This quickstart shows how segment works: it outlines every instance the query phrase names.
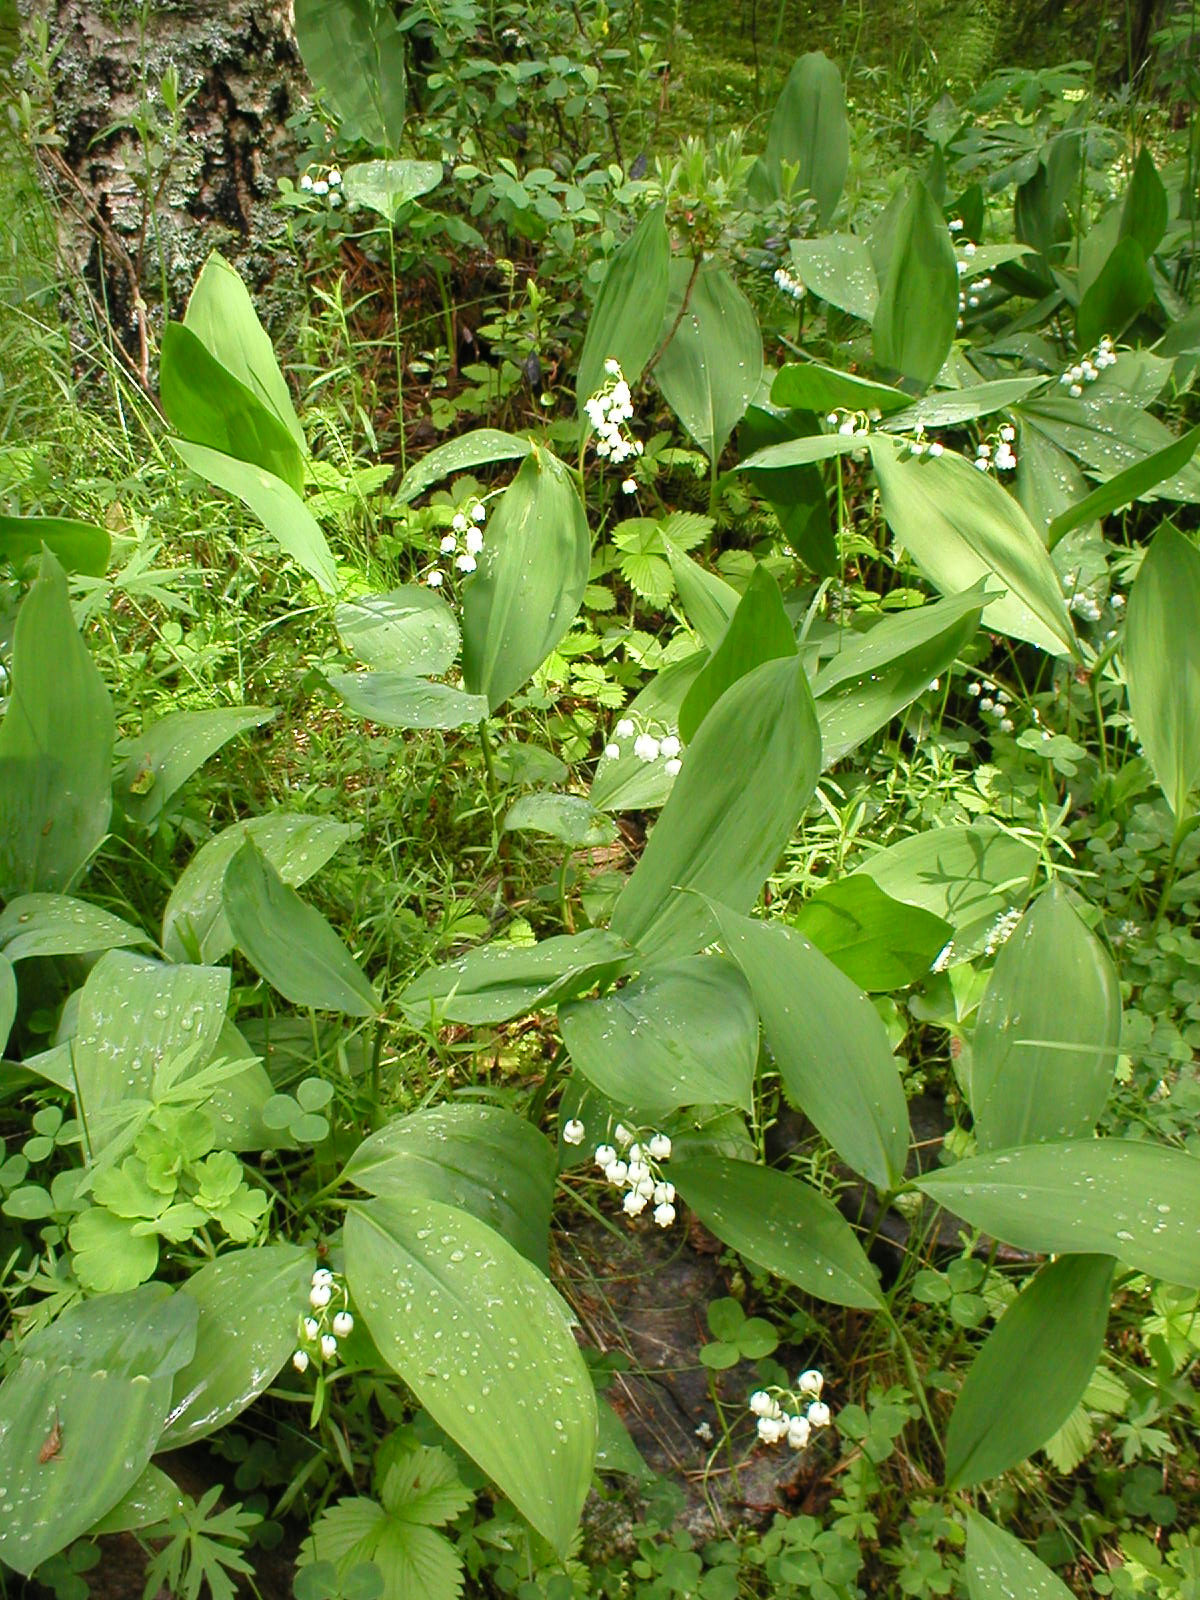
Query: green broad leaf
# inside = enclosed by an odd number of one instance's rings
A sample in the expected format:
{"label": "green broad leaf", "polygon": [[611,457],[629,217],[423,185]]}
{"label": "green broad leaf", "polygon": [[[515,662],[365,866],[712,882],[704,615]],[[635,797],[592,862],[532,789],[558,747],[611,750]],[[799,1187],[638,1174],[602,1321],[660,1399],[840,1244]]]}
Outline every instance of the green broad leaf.
{"label": "green broad leaf", "polygon": [[1165,480],[1177,477],[1190,463],[1200,445],[1200,427],[1196,427],[1176,440],[1116,474],[1052,520],[1047,531],[1047,543],[1052,550],[1065,535],[1077,527],[1102,518],[1147,495]]}
{"label": "green broad leaf", "polygon": [[1133,319],[1154,298],[1154,286],[1146,264],[1146,254],[1136,237],[1124,237],[1115,245],[1097,278],[1082,297],[1076,313],[1076,335],[1079,348],[1086,350],[1094,346],[1105,332],[1117,338]]}
{"label": "green broad leaf", "polygon": [[1009,1470],[1045,1443],[1072,1413],[1090,1381],[1103,1346],[1108,1317],[1114,1260],[1108,1255],[1065,1255],[1042,1267],[1000,1319],[975,1358],[956,1401],[946,1434],[946,1482],[951,1489],[976,1485]]}
{"label": "green broad leaf", "polygon": [[790,246],[792,260],[807,290],[822,300],[868,323],[874,319],[879,301],[879,286],[868,243],[852,234],[836,234],[820,238],[793,240]]}
{"label": "green broad leaf", "polygon": [[175,1482],[165,1472],[151,1464],[147,1466],[130,1490],[95,1524],[86,1531],[93,1539],[109,1534],[133,1531],[164,1522],[183,1507],[183,1498]]}
{"label": "green broad leaf", "polygon": [[716,651],[740,600],[739,592],[724,580],[685,553],[669,546],[668,555],[672,573],[687,620],[707,650]]}
{"label": "green broad leaf", "polygon": [[[1105,482],[1177,442],[1176,436],[1160,421],[1138,405],[1115,394],[1092,394],[1114,370],[1109,368],[1081,399],[1038,396],[1020,404],[1019,416],[1075,458],[1099,481]],[[1190,460],[1179,472],[1155,484],[1152,497],[1200,504],[1200,465]]]}
{"label": "green broad leaf", "polygon": [[786,924],[761,922],[734,914],[710,900],[707,904],[725,950],[745,974],[788,1099],[801,1109],[850,1167],[887,1192],[901,1184],[908,1150],[909,1128],[904,1091],[884,1024],[867,995],[802,935]]}
{"label": "green broad leaf", "polygon": [[246,840],[227,865],[222,888],[223,904],[234,941],[250,963],[281,995],[295,1005],[359,1016],[375,1016],[381,1008],[377,994],[328,921],[288,886],[251,838]]}
{"label": "green broad leaf", "polygon": [[343,646],[367,667],[375,671],[412,676],[438,677],[447,672],[460,651],[461,637],[459,627],[447,603],[424,587],[409,584],[384,594],[362,596],[338,605],[335,611],[335,624]]}
{"label": "green broad leaf", "polygon": [[1118,977],[1103,946],[1082,922],[1059,885],[1052,885],[1032,906],[1001,950],[978,1011],[971,1056],[970,1099],[980,1152],[1083,1137],[1092,1131],[1111,1093],[1121,1031],[1121,997]]}
{"label": "green broad leaf", "polygon": [[969,1509],[965,1512],[967,1525],[965,1569],[969,1600],[1012,1600],[1015,1595],[1022,1600],[1072,1600],[1072,1593],[1056,1574],[1015,1538],[973,1510]]}
{"label": "green broad leaf", "polygon": [[750,180],[751,192],[763,200],[779,199],[783,192],[783,162],[798,168],[798,187],[811,193],[816,202],[818,223],[824,228],[830,222],[842,192],[849,164],[850,132],[841,77],[837,66],[818,50],[799,57],[794,63],[774,108],[769,126],[765,151]]}
{"label": "green broad leaf", "polygon": [[195,711],[178,711],[165,715],[143,730],[140,736],[122,740],[117,747],[117,756],[124,757],[114,781],[114,790],[126,814],[145,826],[159,816],[169,801],[187,781],[218,750],[241,733],[270,721],[276,714],[273,708],[250,706],[234,706]]}
{"label": "green broad leaf", "polygon": [[476,725],[487,718],[489,709],[486,696],[467,693],[440,682],[390,671],[325,674],[326,681],[355,713],[379,725],[403,729],[452,729]]}
{"label": "green broad leaf", "polygon": [[27,1577],[44,1561],[74,1541],[116,1506],[142,1475],[159,1438],[171,1379],[84,1370],[28,1358],[18,1361],[0,1388],[0,1481],[5,1485],[4,1516],[0,1521],[0,1560]]}
{"label": "green broad leaf", "polygon": [[400,995],[400,1007],[416,1027],[435,1019],[477,1026],[499,1023],[583,994],[595,985],[613,982],[627,968],[634,955],[628,944],[606,930],[588,929],[578,934],[553,937],[530,947],[490,943],[421,974]]}
{"label": "green broad leaf", "polygon": [[349,1208],[345,1228],[345,1270],[353,1300],[380,1352],[436,1422],[473,1458],[541,1535],[564,1554],[575,1532],[595,1460],[597,1424],[593,1383],[572,1334],[567,1311],[545,1278],[496,1232],[463,1211],[432,1200],[378,1199]]}
{"label": "green broad leaf", "polygon": [[469,1213],[502,1235],[522,1256],[544,1272],[549,1271],[548,1242],[557,1163],[554,1147],[528,1120],[496,1105],[448,1103],[395,1119],[363,1141],[350,1158],[339,1181],[351,1183],[373,1195],[402,1200],[418,1197],[438,1201]]}
{"label": "green broad leaf", "polygon": [[111,547],[110,536],[106,530],[93,524],[69,518],[30,516],[0,516],[0,560],[16,563],[38,556],[44,546],[51,551],[65,571],[103,577],[107,570]]}
{"label": "green broad leaf", "polygon": [[[1017,497],[1030,520],[1051,549],[1050,528],[1056,517],[1069,511],[1089,494],[1089,484],[1076,460],[1039,430],[1025,423],[1020,430],[1018,447],[1019,459],[1015,484]],[[1099,536],[1099,527],[1085,528],[1079,537],[1085,541]],[[1069,549],[1062,552],[1055,564],[1062,571],[1061,561],[1069,555]]]}
{"label": "green broad leaf", "polygon": [[193,1068],[211,1060],[226,1017],[231,977],[227,968],[165,964],[122,950],[109,950],[92,969],[81,992],[73,1051],[74,1082],[93,1157],[119,1132],[112,1114],[130,1099],[149,1099],[155,1074],[162,1064],[186,1052],[194,1052]]}
{"label": "green broad leaf", "polygon": [[886,724],[928,688],[931,682],[945,672],[977,632],[986,598],[983,583],[972,590],[885,617],[863,634],[843,634],[841,649],[821,667],[812,685],[822,740],[823,769],[828,770]]}
{"label": "green broad leaf", "polygon": [[1167,227],[1169,216],[1168,196],[1148,149],[1144,145],[1139,152],[1121,210],[1120,236],[1136,239],[1147,260],[1159,246]]}
{"label": "green broad leaf", "polygon": [[736,912],[748,911],[812,796],[821,762],[820,738],[808,680],[798,657],[762,663],[732,685],[706,716],[637,866],[620,893],[612,920],[613,931],[646,954],[665,959],[693,953],[705,943],[710,920],[700,896],[708,894]]}
{"label": "green broad leaf", "polygon": [[[1078,187],[1081,153],[1081,138],[1078,129],[1070,129],[1057,135],[1044,150],[1032,175],[1018,186],[1014,204],[1014,230],[1018,239],[1035,247],[1047,261],[1060,258],[1064,207]],[[1038,263],[1047,284],[1051,281],[1046,268]]]}
{"label": "green broad leaf", "polygon": [[880,286],[880,295],[872,326],[874,354],[880,366],[898,372],[926,388],[938,375],[954,341],[958,312],[958,277],[954,248],[941,211],[922,181],[914,179],[895,227],[890,258]]}
{"label": "green broad leaf", "polygon": [[734,470],[740,472],[774,472],[814,463],[850,453],[864,448],[864,438],[836,433],[810,435],[763,447],[737,464]]}
{"label": "green broad leaf", "polygon": [[269,339],[260,322],[250,296],[238,272],[215,251],[208,258],[190,295],[183,324],[199,340],[211,356],[281,422],[292,438],[302,457],[307,455],[307,444],[293,405],[291,395]]}
{"label": "green broad leaf", "polygon": [[197,1320],[195,1307],[186,1298],[173,1293],[163,1284],[152,1284],[120,1294],[102,1296],[71,1306],[55,1321],[28,1338],[22,1348],[22,1356],[55,1364],[70,1364],[77,1370],[88,1372],[110,1371],[122,1377],[170,1378],[191,1360],[195,1348]]}
{"label": "green broad leaf", "polygon": [[529,831],[559,839],[571,849],[596,848],[613,843],[617,836],[616,827],[608,816],[596,810],[589,799],[579,795],[549,792],[541,792],[520,797],[510,808],[504,818],[503,827],[505,831]]}
{"label": "green broad leaf", "polygon": [[547,450],[535,446],[501,499],[489,525],[489,536],[476,571],[463,586],[463,672],[466,691],[485,697],[493,711],[524,685],[560,641],[578,612],[589,575],[591,541],[586,516],[568,469]]}
{"label": "green broad leaf", "polygon": [[198,957],[206,964],[215,966],[233,947],[234,941],[223,906],[222,891],[227,865],[246,840],[252,840],[285,883],[295,887],[304,883],[329,860],[341,845],[359,833],[356,826],[321,818],[278,812],[233,824],[202,846],[177,880],[163,915],[162,950],[171,961],[181,962]]}
{"label": "green broad leaf", "polygon": [[719,1238],[755,1264],[827,1303],[874,1310],[883,1305],[877,1276],[851,1227],[831,1202],[808,1185],[751,1161],[729,1160],[714,1156],[682,1156],[678,1150],[670,1168],[679,1194],[703,1224]]}
{"label": "green broad leaf", "polygon": [[111,811],[111,762],[115,724],[110,696],[74,623],[65,574],[48,549],[42,555],[39,574],[21,604],[13,632],[12,689],[0,729],[0,896],[6,899],[33,891],[58,891],[68,889],[107,832]]}
{"label": "green broad leaf", "polygon": [[[653,373],[661,391],[685,429],[714,464],[760,387],[763,369],[762,340],[753,308],[726,270],[711,260],[694,272],[692,262],[682,258],[671,262],[671,300],[675,306],[687,301]],[[668,305],[668,322],[674,320]]]}
{"label": "green broad leaf", "polygon": [[876,433],[869,440],[885,516],[894,533],[932,583],[947,594],[960,594],[991,575],[1007,590],[1004,597],[990,602],[983,611],[983,627],[1024,639],[1055,655],[1076,654],[1078,647],[1056,573],[1043,542],[1016,501],[989,475],[980,472],[957,454],[901,458],[891,441]]}
{"label": "green broad leaf", "polygon": [[403,207],[441,185],[444,170],[441,162],[401,159],[365,161],[353,164],[344,170],[342,186],[346,201],[350,206],[369,209],[391,223],[397,222]]}
{"label": "green broad leaf", "polygon": [[956,943],[967,953],[1005,911],[1028,896],[1040,861],[1036,845],[987,823],[938,828],[908,837],[870,857],[851,877],[867,876],[894,899],[922,907],[952,925]]}
{"label": "green broad leaf", "polygon": [[737,1106],[749,1113],[758,1054],[758,1020],[748,985],[736,965],[711,956],[695,956],[646,968],[640,976],[612,994],[559,1006],[558,1018],[563,1040],[577,1070],[614,1103],[651,1114],[691,1105]]}
{"label": "green broad leaf", "polygon": [[620,1417],[603,1394],[597,1394],[598,1440],[595,1471],[630,1477],[646,1483],[653,1481],[656,1476],[645,1461]]}
{"label": "green broad leaf", "polygon": [[911,397],[901,390],[812,362],[786,364],[780,368],[772,383],[770,395],[772,405],[823,414],[836,408],[854,412],[880,411],[884,416],[911,408]]}
{"label": "green broad leaf", "polygon": [[85,954],[150,943],[148,937],[140,930],[115,915],[85,901],[59,894],[30,894],[11,899],[0,914],[0,948],[11,963],[34,957]]}
{"label": "green broad leaf", "polygon": [[1045,1253],[1109,1254],[1136,1270],[1184,1287],[1200,1288],[1200,1237],[1194,1223],[1200,1207],[1200,1159],[1154,1143],[1107,1138],[1036,1145],[967,1159],[950,1168],[915,1179],[915,1186],[969,1223],[1018,1248]]}
{"label": "green broad leaf", "polygon": [[1047,380],[1041,377],[1002,379],[975,384],[967,388],[949,392],[944,391],[928,394],[904,411],[887,418],[885,428],[908,432],[919,424],[927,428],[954,427],[981,417],[992,415],[1015,404],[1033,392],[1044,387]]}
{"label": "green broad leaf", "polygon": [[294,23],[297,43],[308,76],[335,111],[343,138],[393,152],[400,148],[406,113],[406,63],[404,37],[392,12],[367,0],[296,0]]}
{"label": "green broad leaf", "polygon": [[777,582],[762,564],[754,566],[749,582],[721,640],[711,658],[693,682],[679,709],[679,732],[686,744],[693,740],[703,720],[727,689],[745,674],[766,661],[795,656],[797,651],[794,629],[783,606]]}
{"label": "green broad leaf", "polygon": [[190,327],[169,321],[163,330],[160,363],[160,395],[165,416],[181,439],[256,467],[285,483],[299,498],[304,488],[303,453],[294,436],[276,414],[214,356]]}
{"label": "green broad leaf", "polygon": [[[647,810],[663,806],[676,781],[666,772],[664,761],[644,762],[636,753],[634,739],[621,742],[619,757],[603,756],[597,766],[589,798],[596,809],[612,812]],[[691,685],[709,658],[704,650],[662,668],[622,713],[633,720],[637,729],[651,731],[658,737],[677,729],[681,706]],[[731,591],[736,609],[737,592]],[[715,625],[715,606],[710,615]]]}
{"label": "green broad leaf", "polygon": [[175,1375],[160,1442],[162,1448],[177,1448],[213,1434],[248,1407],[273,1380],[295,1349],[299,1316],[306,1311],[313,1259],[310,1251],[284,1242],[224,1253],[192,1275],[179,1293],[198,1307],[194,1355]]}
{"label": "green broad leaf", "polygon": [[670,244],[665,218],[665,206],[658,205],[649,209],[630,237],[621,244],[609,264],[590,316],[581,355],[577,383],[577,400],[581,415],[586,401],[605,385],[605,361],[611,358],[619,362],[626,381],[631,387],[637,382],[658,345],[667,308],[669,288]]}
{"label": "green broad leaf", "polygon": [[445,477],[499,461],[524,459],[533,450],[533,443],[529,438],[494,429],[486,428],[471,431],[428,452],[406,473],[396,494],[397,505],[409,504]]}
{"label": "green broad leaf", "polygon": [[184,463],[201,478],[246,504],[285,552],[327,593],[336,593],[339,583],[335,563],[321,528],[298,494],[287,482],[262,468],[200,444],[173,437],[171,444]]}
{"label": "green broad leaf", "polygon": [[[822,472],[814,464],[764,473],[754,481],[754,488],[773,507],[785,544],[803,562],[822,577],[837,577],[839,566],[837,544]],[[773,445],[792,442],[796,429],[795,420],[754,404],[748,410],[739,430],[738,449],[749,456]]]}
{"label": "green broad leaf", "polygon": [[1200,609],[1200,555],[1192,543],[1168,524],[1155,535],[1132,587],[1125,630],[1124,655],[1131,714],[1143,749],[1179,825],[1192,814],[1192,793],[1200,777],[1200,636],[1196,624]]}
{"label": "green broad leaf", "polygon": [[802,905],[791,924],[854,983],[871,993],[883,993],[903,988],[925,976],[953,933],[950,924],[935,914],[887,895],[870,877],[860,874],[837,879],[816,892]]}
{"label": "green broad leaf", "polygon": [[18,989],[15,970],[11,961],[7,955],[0,954],[0,1056],[4,1052],[17,1014],[18,1004]]}

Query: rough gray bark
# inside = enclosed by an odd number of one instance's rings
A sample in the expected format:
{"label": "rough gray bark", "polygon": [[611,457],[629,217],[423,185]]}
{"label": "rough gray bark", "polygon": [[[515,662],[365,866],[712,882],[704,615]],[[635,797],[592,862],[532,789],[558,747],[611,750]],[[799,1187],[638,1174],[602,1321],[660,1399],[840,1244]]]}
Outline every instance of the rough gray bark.
{"label": "rough gray bark", "polygon": [[[199,0],[108,6],[85,0],[31,0],[47,27],[51,52],[56,144],[44,150],[42,166],[59,207],[63,267],[70,278],[85,284],[133,370],[146,381],[148,329],[179,313],[205,257],[215,248],[232,260],[255,291],[279,275],[295,285],[299,270],[289,271],[280,215],[270,207],[278,175],[294,167],[294,140],[285,123],[299,104],[304,77],[292,33],[289,0],[227,0],[218,8]],[[182,113],[180,133],[156,170],[147,171],[147,148],[136,126],[147,117],[165,127],[161,84],[170,67],[177,73],[180,99],[190,96]]]}

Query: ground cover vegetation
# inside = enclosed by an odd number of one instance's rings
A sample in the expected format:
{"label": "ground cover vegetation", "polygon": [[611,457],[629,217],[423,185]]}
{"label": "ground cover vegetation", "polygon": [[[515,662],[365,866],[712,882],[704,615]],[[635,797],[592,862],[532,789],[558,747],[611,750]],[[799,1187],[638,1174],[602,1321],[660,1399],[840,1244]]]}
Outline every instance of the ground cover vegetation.
{"label": "ground cover vegetation", "polygon": [[[216,249],[180,306],[146,286],[144,370],[59,269],[37,163],[53,146],[53,53],[32,24],[10,64],[0,446],[4,717],[0,721],[0,1031],[2,1035],[0,1565],[68,1600],[102,1592],[116,1535],[145,1548],[145,1594],[294,1593],[298,1600],[447,1600],[460,1592],[545,1597],[1198,1595],[1196,1360],[1200,1350],[1200,832],[1200,658],[1197,16],[1186,6],[1090,21],[1087,59],[1006,60],[998,7],[843,11],[828,37],[798,36],[785,6],[732,28],[700,7],[296,0],[296,40],[313,88],[278,195],[279,248],[306,265],[289,317],[267,333],[251,288]],[[690,1458],[653,1472],[629,1432],[630,1347],[588,1335],[610,1255],[655,1266],[710,1252],[718,1275],[685,1364],[705,1378]],[[147,256],[189,85],[145,81]]]}

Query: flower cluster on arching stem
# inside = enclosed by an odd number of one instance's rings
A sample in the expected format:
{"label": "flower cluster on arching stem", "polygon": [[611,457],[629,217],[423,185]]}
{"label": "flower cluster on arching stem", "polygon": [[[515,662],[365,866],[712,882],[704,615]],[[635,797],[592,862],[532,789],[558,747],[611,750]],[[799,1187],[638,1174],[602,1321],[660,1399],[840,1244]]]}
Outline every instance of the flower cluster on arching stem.
{"label": "flower cluster on arching stem", "polygon": [[639,732],[633,719],[624,716],[616,724],[613,737],[605,746],[604,755],[610,759],[619,759],[622,753],[622,740],[633,740],[633,753],[639,761],[649,764],[662,760],[665,773],[672,778],[681,770],[682,743],[674,732],[656,734],[646,729]]}
{"label": "flower cluster on arching stem", "polygon": [[326,200],[331,207],[340,206],[342,198],[341,193],[342,175],[338,167],[334,166],[314,177],[312,173],[307,171],[299,178],[298,187],[303,192]]}
{"label": "flower cluster on arching stem", "polygon": [[[482,501],[477,500],[464,509],[460,508],[454,512],[449,529],[440,540],[439,548],[442,558],[453,558],[453,568],[467,576],[476,570],[479,556],[484,546],[484,534],[482,524],[486,521],[487,511]],[[432,588],[441,588],[447,574],[439,567],[435,567],[425,574],[425,583]]]}
{"label": "flower cluster on arching stem", "polygon": [[1082,397],[1084,385],[1095,382],[1102,371],[1116,363],[1117,357],[1111,336],[1105,334],[1090,354],[1065,370],[1059,378],[1060,386],[1065,387],[1072,398]]}
{"label": "flower cluster on arching stem", "polygon": [[319,1267],[312,1275],[308,1299],[310,1311],[299,1318],[298,1330],[299,1342],[291,1362],[298,1372],[304,1373],[312,1360],[330,1362],[336,1359],[339,1339],[348,1336],[354,1328],[354,1318],[349,1309],[349,1296],[345,1281],[328,1268]]}
{"label": "flower cluster on arching stem", "polygon": [[[595,450],[598,457],[618,465],[643,453],[643,443],[632,436],[625,426],[634,416],[631,392],[617,360],[611,356],[605,363],[606,384],[585,402],[584,410],[596,434]],[[625,479],[621,487],[625,493],[636,491],[636,481],[631,477]]]}
{"label": "flower cluster on arching stem", "polygon": [[814,1432],[829,1426],[833,1420],[830,1408],[821,1398],[824,1382],[823,1374],[815,1369],[808,1369],[798,1376],[794,1390],[773,1387],[754,1391],[750,1396],[749,1409],[757,1419],[757,1433],[761,1442],[772,1445],[784,1442],[793,1450],[803,1450],[808,1444]]}
{"label": "flower cluster on arching stem", "polygon": [[803,283],[785,268],[781,266],[774,271],[773,280],[778,290],[792,299],[798,302],[804,297],[806,291]]}
{"label": "flower cluster on arching stem", "polygon": [[[631,1130],[618,1123],[613,1131],[613,1143],[603,1142],[595,1149],[595,1161],[606,1181],[623,1194],[623,1210],[631,1219],[653,1206],[653,1219],[660,1228],[669,1228],[676,1221],[675,1188],[663,1175],[663,1166],[672,1156],[672,1140],[664,1132]],[[581,1143],[585,1132],[582,1122],[574,1119],[565,1125],[562,1136],[567,1143]]]}

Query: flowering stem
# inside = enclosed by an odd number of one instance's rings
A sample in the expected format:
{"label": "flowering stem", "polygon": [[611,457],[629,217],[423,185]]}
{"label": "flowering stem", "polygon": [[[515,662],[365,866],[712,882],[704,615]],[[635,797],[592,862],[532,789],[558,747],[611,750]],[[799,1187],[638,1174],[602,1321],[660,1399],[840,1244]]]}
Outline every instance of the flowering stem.
{"label": "flowering stem", "polygon": [[901,1355],[909,1381],[927,1424],[940,1451],[944,1454],[944,1444],[930,1407],[924,1384],[910,1348],[890,1309],[884,1306],[881,1313],[892,1332]]}

